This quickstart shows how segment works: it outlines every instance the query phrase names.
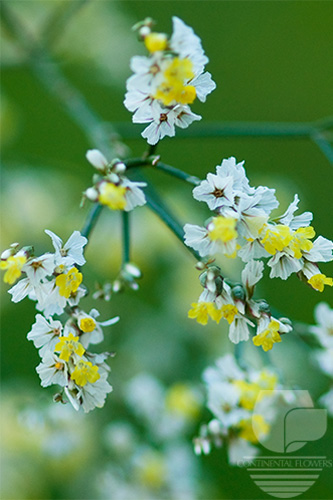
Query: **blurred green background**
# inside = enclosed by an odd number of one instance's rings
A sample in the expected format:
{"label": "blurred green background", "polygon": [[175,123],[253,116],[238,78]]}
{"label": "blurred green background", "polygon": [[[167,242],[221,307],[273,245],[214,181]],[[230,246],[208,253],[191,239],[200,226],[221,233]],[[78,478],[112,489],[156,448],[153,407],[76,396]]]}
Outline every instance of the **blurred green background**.
{"label": "blurred green background", "polygon": [[[25,337],[34,321],[35,309],[30,301],[12,304],[4,286],[1,295],[1,341],[3,453],[2,477],[3,499],[163,499],[264,499],[245,471],[228,466],[225,450],[214,450],[209,457],[194,457],[191,451],[191,441],[201,421],[209,418],[208,410],[190,421],[175,446],[184,451],[188,465],[180,487],[161,474],[158,464],[170,461],[170,442],[157,437],[125,402],[129,381],[139,373],[149,373],[166,389],[179,381],[200,388],[202,370],[225,352],[233,350],[222,325],[203,328],[186,318],[189,306],[201,293],[193,258],[145,206],[135,211],[132,218],[132,260],[140,266],[144,275],[138,292],[114,295],[109,303],[96,304],[103,320],[119,314],[122,320],[106,332],[103,350],[116,350],[110,380],[114,388],[104,409],[83,416],[66,407],[64,411],[49,405],[54,391],[41,390],[34,368],[39,362],[38,352]],[[205,104],[195,104],[192,109],[203,116],[202,123],[190,126],[193,131],[205,122],[313,122],[332,115],[332,90],[333,6],[332,2],[192,1],[108,1],[12,0],[4,4],[32,39],[47,46],[56,64],[100,118],[132,136],[131,114],[122,105],[131,56],[145,53],[130,28],[148,15],[156,20],[158,30],[171,33],[171,16],[177,15],[199,35],[210,61],[208,68],[218,86]],[[38,254],[53,250],[44,229],[50,229],[66,240],[73,230],[82,228],[89,206],[79,209],[81,194],[91,183],[92,169],[84,157],[87,149],[95,146],[41,82],[34,66],[6,23],[2,24],[1,64],[1,138],[2,146],[1,221],[3,249],[16,240],[22,245],[33,244]],[[315,143],[306,137],[249,137],[179,138],[165,138],[157,148],[163,161],[202,178],[230,155],[244,161],[251,184],[276,187],[282,213],[298,192],[301,211],[312,210],[316,232],[332,239],[332,192],[333,166]],[[121,229],[119,213],[104,212],[95,229],[86,253],[85,282],[92,290],[95,283],[115,279],[121,260]],[[293,276],[288,281],[263,279],[258,291],[280,314],[303,323],[313,323],[313,307],[323,299],[332,305],[332,289],[320,294],[303,285]],[[286,383],[309,390],[314,399],[328,389],[328,382],[311,361],[307,347],[292,333],[272,354],[273,361],[285,375]],[[191,187],[162,174],[150,171],[147,175],[181,221],[201,224],[209,214],[206,208],[191,198]],[[301,497],[329,499],[333,489],[333,479],[327,469],[315,486]],[[147,148],[138,129],[137,139],[125,139],[126,148],[116,153],[138,156]],[[331,451],[332,422],[327,433],[308,453],[324,455]],[[154,451],[155,474],[145,476],[141,469],[144,454]],[[115,449],[113,435],[125,435],[123,449]],[[240,262],[227,267],[232,278],[239,276]],[[245,354],[250,360],[259,358],[253,346],[247,345]],[[333,276],[332,263],[321,266],[326,275]],[[52,64],[44,69],[52,82]],[[113,429],[113,422],[120,422],[121,431]],[[96,306],[88,297],[86,308]]]}

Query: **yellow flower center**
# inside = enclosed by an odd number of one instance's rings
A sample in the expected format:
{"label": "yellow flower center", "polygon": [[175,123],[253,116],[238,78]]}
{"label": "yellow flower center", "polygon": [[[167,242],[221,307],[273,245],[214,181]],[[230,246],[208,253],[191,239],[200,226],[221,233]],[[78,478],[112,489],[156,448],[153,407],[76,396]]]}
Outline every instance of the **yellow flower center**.
{"label": "yellow flower center", "polygon": [[221,319],[222,315],[222,312],[216,308],[214,303],[206,302],[200,302],[191,304],[192,309],[190,309],[188,313],[188,317],[192,319],[196,319],[197,322],[203,325],[207,324],[209,317],[218,323]]}
{"label": "yellow flower center", "polygon": [[193,64],[188,58],[182,59],[174,57],[164,72],[164,81],[158,88],[154,96],[155,98],[160,100],[164,105],[168,106],[175,102],[182,104],[190,104],[196,99],[196,90],[194,86],[187,84],[189,80],[194,79]]}
{"label": "yellow flower center", "polygon": [[86,332],[91,332],[95,329],[96,325],[96,324],[95,320],[91,317],[84,317],[86,318],[82,318],[79,322],[79,327],[81,331]]}
{"label": "yellow flower center", "polygon": [[236,306],[231,304],[226,304],[228,305],[223,305],[221,310],[222,312],[222,317],[226,319],[230,325],[234,320],[235,316],[238,312],[238,310]]}
{"label": "yellow flower center", "polygon": [[161,33],[152,32],[146,36],[144,40],[144,43],[148,51],[152,53],[158,51],[162,51],[166,49],[167,47],[167,37],[165,34]]}
{"label": "yellow flower center", "polygon": [[11,256],[6,260],[0,262],[0,270],[6,270],[6,272],[3,279],[5,283],[12,284],[21,276],[21,270],[24,264],[26,263],[27,259],[25,256]]}
{"label": "yellow flower center", "polygon": [[293,238],[289,227],[284,225],[277,225],[273,227],[266,229],[264,237],[261,240],[262,245],[263,243],[265,249],[269,254],[274,255],[277,251],[281,251],[290,244]]}
{"label": "yellow flower center", "polygon": [[300,228],[294,233],[293,238],[290,243],[289,246],[294,253],[294,257],[298,259],[302,257],[302,251],[310,251],[313,245],[309,238],[314,238],[315,234],[313,227],[309,226],[310,227]]}
{"label": "yellow flower center", "polygon": [[70,269],[65,275],[65,273],[61,274],[56,278],[55,282],[59,289],[59,294],[66,298],[70,298],[71,293],[75,293],[78,289],[82,281],[82,273],[79,272],[77,268],[73,267],[75,268]]}
{"label": "yellow flower center", "polygon": [[274,343],[281,342],[281,338],[278,332],[279,328],[279,322],[275,320],[271,320],[269,324],[267,329],[253,337],[253,341],[254,345],[258,346],[262,346],[263,350],[267,351],[272,349]]}
{"label": "yellow flower center", "polygon": [[94,383],[100,378],[100,374],[98,372],[98,366],[94,365],[90,362],[81,360],[79,361],[71,375],[71,379],[78,385],[83,387],[88,383]]}
{"label": "yellow flower center", "polygon": [[236,219],[232,218],[229,218],[221,216],[216,216],[218,217],[214,217],[209,225],[208,233],[209,237],[212,241],[221,241],[222,243],[226,243],[233,240],[237,237],[237,232],[235,228],[236,226]]}
{"label": "yellow flower center", "polygon": [[332,286],[333,286],[333,279],[329,277],[326,277],[326,275],[319,273],[317,274],[312,276],[308,281],[308,282],[314,289],[318,291],[323,292],[324,288],[325,285]]}
{"label": "yellow flower center", "polygon": [[78,336],[74,337],[73,333],[69,333],[69,335],[65,337],[60,337],[59,340],[54,349],[55,352],[60,352],[59,358],[67,362],[69,361],[70,356],[74,353],[81,357],[84,354],[85,350],[81,343],[80,344]]}
{"label": "yellow flower center", "polygon": [[104,182],[100,187],[99,192],[100,190],[99,201],[100,203],[107,206],[113,210],[123,210],[126,206],[126,200],[125,196],[126,192],[126,187],[120,186],[116,186],[114,183]]}

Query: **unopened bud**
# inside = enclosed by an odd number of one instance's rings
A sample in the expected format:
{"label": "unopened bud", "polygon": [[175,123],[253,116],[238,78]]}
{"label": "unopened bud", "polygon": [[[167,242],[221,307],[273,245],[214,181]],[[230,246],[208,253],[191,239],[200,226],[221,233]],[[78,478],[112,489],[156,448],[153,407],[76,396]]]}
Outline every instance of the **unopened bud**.
{"label": "unopened bud", "polygon": [[142,274],[140,270],[135,264],[131,263],[126,263],[124,267],[124,270],[133,277],[135,278],[139,278],[143,275]]}
{"label": "unopened bud", "polygon": [[120,280],[115,280],[112,285],[112,289],[114,293],[118,293],[122,288],[123,286]]}
{"label": "unopened bud", "polygon": [[113,170],[116,174],[122,174],[126,171],[126,167],[125,163],[119,161],[114,165]]}
{"label": "unopened bud", "polygon": [[259,312],[263,313],[270,314],[270,307],[268,303],[264,300],[263,300],[259,302]]}
{"label": "unopened bud", "polygon": [[93,187],[89,187],[84,193],[85,197],[91,201],[96,202],[98,199],[99,194],[97,190]]}
{"label": "unopened bud", "polygon": [[150,34],[151,30],[151,28],[147,26],[143,26],[139,29],[138,33],[140,37],[140,38],[144,39],[146,36]]}
{"label": "unopened bud", "polygon": [[231,292],[234,299],[244,301],[246,297],[245,291],[242,285],[237,285],[232,288],[232,292]]}

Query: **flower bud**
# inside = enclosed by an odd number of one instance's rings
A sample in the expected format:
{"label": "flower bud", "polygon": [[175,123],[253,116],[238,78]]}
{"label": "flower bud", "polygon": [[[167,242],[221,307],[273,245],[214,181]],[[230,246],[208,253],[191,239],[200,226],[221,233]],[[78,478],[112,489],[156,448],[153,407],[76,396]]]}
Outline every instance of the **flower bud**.
{"label": "flower bud", "polygon": [[97,190],[93,187],[89,187],[84,193],[85,197],[91,201],[95,202],[98,200],[98,196],[99,194]]}
{"label": "flower bud", "polygon": [[143,275],[142,274],[139,268],[134,264],[129,262],[130,263],[126,263],[124,267],[125,272],[126,272],[135,278],[139,278]]}
{"label": "flower bud", "polygon": [[245,291],[242,285],[237,285],[232,288],[232,292],[231,293],[234,299],[244,301],[246,297]]}

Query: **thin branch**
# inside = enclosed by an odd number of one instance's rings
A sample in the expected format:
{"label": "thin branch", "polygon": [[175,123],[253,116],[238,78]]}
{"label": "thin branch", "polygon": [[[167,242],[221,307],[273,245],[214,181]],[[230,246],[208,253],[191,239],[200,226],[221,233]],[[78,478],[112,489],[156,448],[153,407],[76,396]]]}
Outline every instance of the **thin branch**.
{"label": "thin branch", "polygon": [[197,177],[189,174],[177,168],[159,161],[157,161],[158,157],[151,156],[146,158],[131,158],[127,160],[123,160],[128,169],[139,167],[151,167],[154,169],[159,170],[179,179],[183,180],[193,185],[197,185],[202,181]]}
{"label": "thin branch", "polygon": [[166,207],[163,202],[161,205],[160,201],[157,201],[155,197],[157,195],[152,196],[151,194],[146,193],[147,204],[152,211],[158,216],[173,233],[182,243],[189,252],[194,256],[197,261],[201,261],[202,259],[198,253],[198,252],[184,244],[184,231],[182,226]]}
{"label": "thin branch", "polygon": [[333,148],[329,141],[325,138],[323,134],[317,131],[311,136],[312,139],[329,161],[332,165],[333,163]]}
{"label": "thin branch", "polygon": [[81,234],[87,238],[89,238],[90,235],[92,231],[96,224],[100,214],[104,206],[98,203],[95,203],[88,214],[83,228],[81,232]]}
{"label": "thin branch", "polygon": [[129,262],[130,262],[130,234],[129,217],[129,213],[123,210],[122,215],[122,230],[123,252],[123,257],[122,264],[123,266]]}

